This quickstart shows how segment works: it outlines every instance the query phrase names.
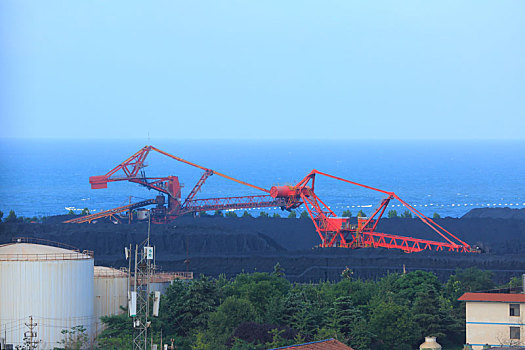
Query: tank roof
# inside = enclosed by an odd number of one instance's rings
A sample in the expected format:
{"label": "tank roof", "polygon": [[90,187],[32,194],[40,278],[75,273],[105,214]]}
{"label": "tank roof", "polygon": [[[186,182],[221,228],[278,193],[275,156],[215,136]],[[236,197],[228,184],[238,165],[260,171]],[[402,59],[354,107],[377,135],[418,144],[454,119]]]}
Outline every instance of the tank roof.
{"label": "tank roof", "polygon": [[127,274],[123,271],[114,268],[102,266],[94,266],[94,276],[95,278],[100,277],[109,277],[126,278]]}
{"label": "tank roof", "polygon": [[28,243],[9,243],[11,244],[0,245],[0,261],[25,261],[58,260],[69,260],[92,259],[92,252],[85,251],[81,253],[79,250],[71,250],[47,245]]}

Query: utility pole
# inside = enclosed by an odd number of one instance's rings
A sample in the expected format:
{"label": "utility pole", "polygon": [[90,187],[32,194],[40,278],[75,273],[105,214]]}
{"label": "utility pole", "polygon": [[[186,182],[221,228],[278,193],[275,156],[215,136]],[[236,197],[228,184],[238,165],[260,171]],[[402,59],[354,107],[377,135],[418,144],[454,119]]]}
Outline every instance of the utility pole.
{"label": "utility pole", "polygon": [[131,249],[128,255],[131,267],[131,259],[134,259],[134,274],[131,273],[131,268],[128,275],[129,285],[133,279],[133,291],[130,287],[129,304],[129,316],[132,317],[133,325],[133,339],[132,350],[147,350],[148,346],[148,329],[151,323],[148,319],[150,312],[150,288],[149,290],[150,278],[155,271],[154,252],[154,248],[150,244],[150,230],[151,216],[149,216],[148,229],[148,236],[146,240],[140,244],[135,244],[135,250],[132,254]]}
{"label": "utility pole", "polygon": [[29,330],[25,332],[24,333],[24,348],[28,350],[38,349],[39,340],[36,340],[37,336],[37,332],[35,331],[34,330],[38,323],[34,323],[33,320],[32,316],[29,316],[29,323],[25,323]]}

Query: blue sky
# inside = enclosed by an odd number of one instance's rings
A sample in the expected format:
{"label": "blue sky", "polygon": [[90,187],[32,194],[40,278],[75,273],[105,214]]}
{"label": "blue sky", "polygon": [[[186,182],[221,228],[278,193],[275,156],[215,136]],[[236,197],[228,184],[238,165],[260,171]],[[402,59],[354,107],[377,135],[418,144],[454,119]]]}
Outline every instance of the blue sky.
{"label": "blue sky", "polygon": [[142,138],[205,139],[500,139],[525,139],[525,1],[102,1],[34,1],[2,0],[0,4],[0,137],[39,138]]}

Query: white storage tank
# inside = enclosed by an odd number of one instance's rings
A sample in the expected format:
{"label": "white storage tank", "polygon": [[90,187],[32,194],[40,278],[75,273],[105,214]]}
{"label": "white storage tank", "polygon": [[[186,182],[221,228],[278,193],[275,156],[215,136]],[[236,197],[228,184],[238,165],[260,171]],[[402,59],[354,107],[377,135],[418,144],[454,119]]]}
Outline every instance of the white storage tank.
{"label": "white storage tank", "polygon": [[34,330],[36,337],[40,342],[39,349],[50,349],[61,346],[60,342],[63,338],[62,330],[66,329],[70,330],[73,326],[83,326],[86,330],[86,335],[91,339],[94,320],[93,295],[93,256],[92,252],[73,250],[55,246],[40,244],[28,243],[29,241],[19,239],[17,243],[0,245],[0,334],[5,335],[7,344],[23,345],[24,332],[28,331],[29,316],[37,324]]}
{"label": "white storage tank", "polygon": [[96,336],[104,329],[99,317],[106,316],[115,315],[123,313],[121,307],[127,307],[127,274],[124,272],[113,268],[101,266],[94,266],[94,313],[97,320],[94,331]]}

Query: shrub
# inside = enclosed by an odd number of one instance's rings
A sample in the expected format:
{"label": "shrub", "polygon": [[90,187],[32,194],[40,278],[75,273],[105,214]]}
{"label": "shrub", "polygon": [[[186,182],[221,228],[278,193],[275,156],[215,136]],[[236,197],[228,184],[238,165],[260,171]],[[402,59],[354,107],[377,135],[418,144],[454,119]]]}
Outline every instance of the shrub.
{"label": "shrub", "polygon": [[18,219],[14,211],[15,210],[10,210],[9,214],[8,215],[5,220],[6,223],[13,223],[18,221]]}
{"label": "shrub", "polygon": [[388,214],[388,218],[398,218],[398,215],[396,210],[389,210],[387,216]]}

